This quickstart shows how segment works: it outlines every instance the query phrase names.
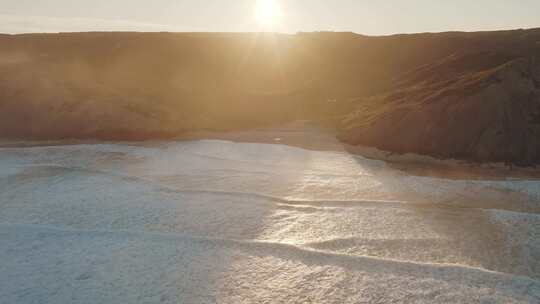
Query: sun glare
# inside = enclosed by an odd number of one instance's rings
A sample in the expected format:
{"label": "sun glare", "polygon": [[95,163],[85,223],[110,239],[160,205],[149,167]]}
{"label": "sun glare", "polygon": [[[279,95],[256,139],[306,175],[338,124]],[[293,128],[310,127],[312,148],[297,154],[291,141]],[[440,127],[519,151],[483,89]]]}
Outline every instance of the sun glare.
{"label": "sun glare", "polygon": [[255,10],[255,18],[260,26],[264,28],[271,28],[277,25],[282,14],[280,5],[278,0],[257,0]]}

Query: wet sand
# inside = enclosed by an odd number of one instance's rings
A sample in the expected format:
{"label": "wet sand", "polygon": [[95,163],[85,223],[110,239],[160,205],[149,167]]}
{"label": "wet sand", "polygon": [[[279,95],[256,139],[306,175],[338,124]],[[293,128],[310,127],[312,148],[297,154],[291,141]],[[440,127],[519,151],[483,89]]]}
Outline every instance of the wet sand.
{"label": "wet sand", "polygon": [[[173,139],[180,141],[188,141],[206,139],[226,140],[235,142],[254,143],[281,144],[316,151],[327,151],[342,152],[360,156],[371,159],[384,161],[394,168],[415,176],[421,176],[451,179],[491,180],[534,179],[540,179],[540,167],[519,167],[501,163],[478,163],[461,160],[449,159],[439,159],[429,156],[411,153],[401,154],[380,150],[373,147],[349,145],[338,140],[334,129],[316,124],[310,121],[297,121],[292,123],[271,126],[248,130],[222,131],[191,131]],[[68,140],[0,140],[0,147],[28,147],[108,143],[110,141],[67,139]],[[151,140],[147,141],[131,142],[125,142],[137,146],[157,143],[165,140]],[[116,143],[120,141],[111,141]]]}
{"label": "wet sand", "polygon": [[298,121],[293,123],[245,131],[220,132],[202,131],[187,133],[179,139],[184,140],[213,139],[227,140],[238,142],[282,144],[317,151],[332,151],[349,153],[376,160],[383,160],[393,167],[412,175],[444,178],[451,179],[478,179],[487,180],[522,179],[540,179],[540,168],[511,166],[501,163],[476,163],[460,160],[448,159],[444,160],[428,156],[411,153],[405,154],[398,154],[371,147],[350,145],[337,140],[336,131],[331,128],[318,125],[308,121]]}

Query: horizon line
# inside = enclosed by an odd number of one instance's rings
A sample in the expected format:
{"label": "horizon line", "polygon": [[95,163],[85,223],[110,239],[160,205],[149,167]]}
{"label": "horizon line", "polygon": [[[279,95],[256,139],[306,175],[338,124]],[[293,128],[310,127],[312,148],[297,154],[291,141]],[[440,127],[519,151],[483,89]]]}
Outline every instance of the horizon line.
{"label": "horizon line", "polygon": [[293,33],[277,31],[165,31],[144,31],[128,30],[124,31],[118,30],[106,30],[84,31],[64,31],[52,32],[54,31],[36,32],[8,33],[0,33],[0,35],[9,36],[38,35],[72,34],[106,33],[110,34],[119,33],[148,34],[212,34],[265,34],[288,35],[292,36],[302,34],[331,33],[352,34],[367,37],[386,37],[408,35],[433,34],[458,33],[479,33],[500,32],[523,31],[540,30],[540,26],[534,27],[504,28],[489,30],[451,30],[435,31],[413,32],[406,32],[387,34],[374,35],[372,34],[363,34],[355,31],[339,30],[328,30],[306,31],[297,31]]}

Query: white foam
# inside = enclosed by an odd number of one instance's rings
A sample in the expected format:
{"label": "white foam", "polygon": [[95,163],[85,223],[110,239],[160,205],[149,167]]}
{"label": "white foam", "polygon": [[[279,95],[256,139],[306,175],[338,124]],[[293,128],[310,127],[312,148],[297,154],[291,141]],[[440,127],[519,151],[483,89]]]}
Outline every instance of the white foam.
{"label": "white foam", "polygon": [[500,303],[525,303],[537,301],[540,291],[539,217],[533,213],[540,183],[535,181],[482,181],[454,180],[409,176],[385,166],[383,162],[370,160],[340,152],[323,152],[270,144],[252,144],[205,140],[186,142],[158,142],[144,145],[112,144],[11,148],[0,150],[0,261],[0,298],[12,303],[31,303],[43,298],[53,302],[94,303],[183,302],[187,303],[332,302],[391,302],[406,298],[412,301],[433,303],[481,301]]}

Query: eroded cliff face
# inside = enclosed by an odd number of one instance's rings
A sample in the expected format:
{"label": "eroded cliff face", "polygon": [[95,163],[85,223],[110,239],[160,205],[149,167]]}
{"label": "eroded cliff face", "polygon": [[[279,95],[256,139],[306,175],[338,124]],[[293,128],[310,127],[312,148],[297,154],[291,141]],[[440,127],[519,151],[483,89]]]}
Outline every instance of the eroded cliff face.
{"label": "eroded cliff face", "polygon": [[0,138],[60,138],[141,139],[178,136],[187,131],[244,129],[302,119],[308,119],[340,126],[340,138],[350,143],[370,145],[396,152],[414,152],[442,157],[454,157],[481,160],[497,160],[527,163],[537,162],[538,65],[534,55],[540,53],[540,29],[499,32],[423,34],[370,37],[348,33],[301,33],[294,35],[268,34],[150,33],[77,33],[21,35],[0,35]]}

